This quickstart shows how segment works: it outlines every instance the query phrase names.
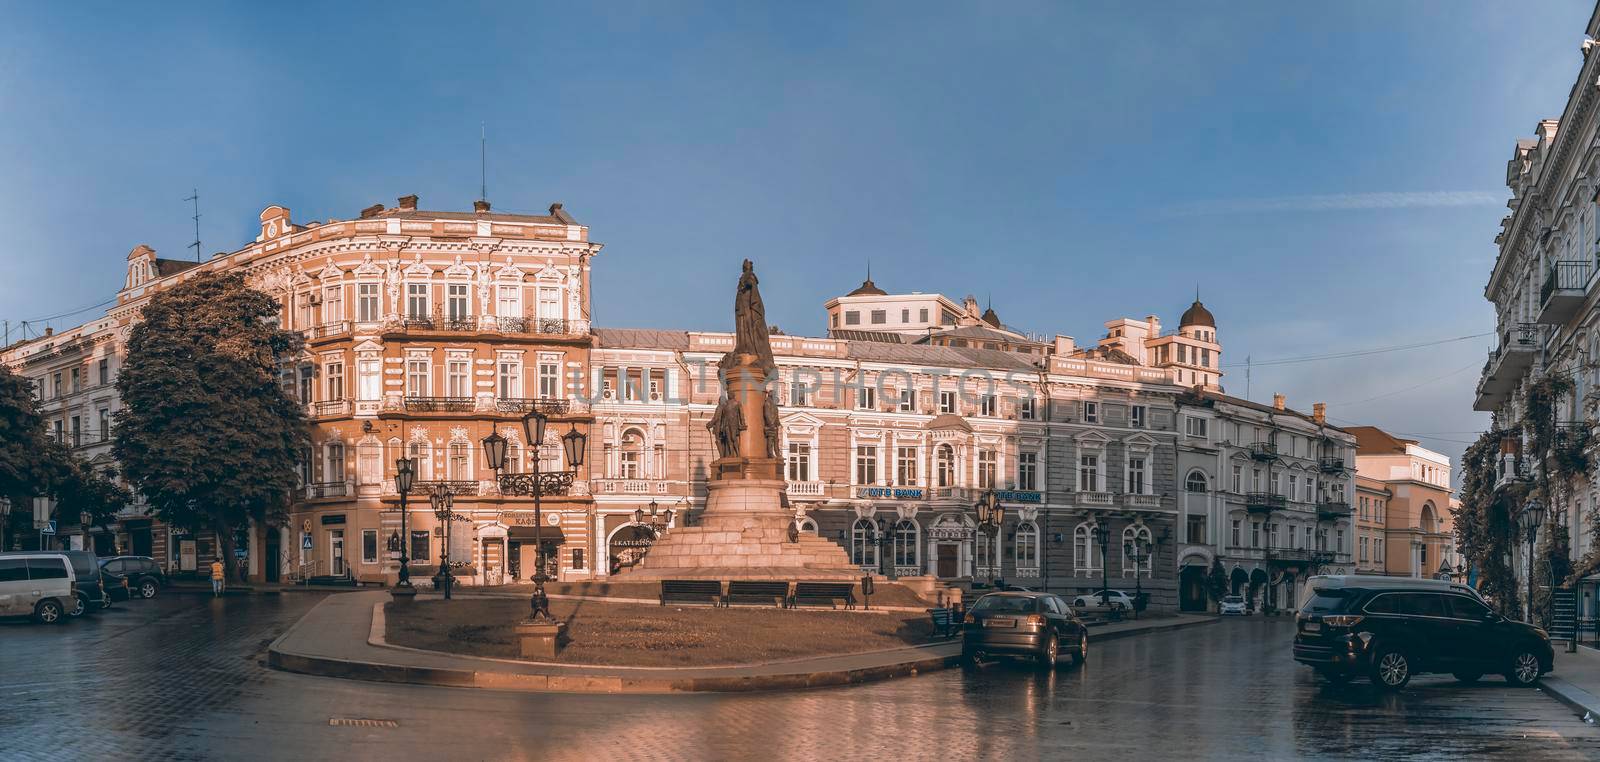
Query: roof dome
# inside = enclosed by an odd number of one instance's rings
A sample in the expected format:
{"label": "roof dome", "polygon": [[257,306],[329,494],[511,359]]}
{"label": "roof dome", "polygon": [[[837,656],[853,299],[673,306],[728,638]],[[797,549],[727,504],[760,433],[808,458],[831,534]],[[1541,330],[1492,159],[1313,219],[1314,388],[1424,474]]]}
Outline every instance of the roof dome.
{"label": "roof dome", "polygon": [[876,286],[869,276],[860,287],[848,293],[847,296],[876,295],[887,295],[887,293]]}
{"label": "roof dome", "polygon": [[1197,299],[1181,316],[1179,322],[1180,327],[1187,326],[1200,326],[1212,328],[1216,328],[1213,314]]}

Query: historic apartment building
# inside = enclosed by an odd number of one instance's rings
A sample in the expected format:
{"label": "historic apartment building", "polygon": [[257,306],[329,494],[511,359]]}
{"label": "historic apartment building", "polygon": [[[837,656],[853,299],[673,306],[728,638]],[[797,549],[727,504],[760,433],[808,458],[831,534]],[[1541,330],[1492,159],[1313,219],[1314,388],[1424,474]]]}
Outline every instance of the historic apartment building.
{"label": "historic apartment building", "polygon": [[1416,441],[1396,437],[1374,426],[1356,426],[1345,429],[1357,438],[1356,465],[1358,475],[1370,488],[1372,518],[1362,522],[1370,525],[1369,546],[1372,573],[1429,578],[1449,578],[1455,574],[1456,558],[1451,502],[1453,498],[1451,460],[1446,456],[1420,446]]}
{"label": "historic apartment building", "polygon": [[[1588,22],[1580,67],[1560,118],[1538,121],[1530,138],[1518,139],[1506,166],[1506,182],[1511,194],[1496,242],[1499,252],[1483,291],[1496,313],[1496,345],[1491,348],[1475,393],[1474,409],[1492,413],[1495,429],[1510,429],[1520,424],[1527,408],[1528,390],[1545,379],[1560,379],[1555,424],[1570,431],[1593,429],[1600,392],[1600,289],[1595,278],[1600,260],[1600,235],[1596,220],[1600,180],[1600,122],[1596,116],[1600,60],[1594,40],[1600,39],[1599,8]],[[1596,504],[1597,476],[1592,465],[1588,472],[1558,481],[1568,497],[1550,508],[1571,534],[1573,559],[1581,559],[1591,548],[1590,512]],[[1536,476],[1538,457],[1528,457],[1525,437],[1505,440],[1497,484],[1498,509],[1514,514],[1523,509],[1523,485]],[[1525,586],[1530,566],[1525,543],[1516,543],[1513,566]],[[1594,579],[1583,583],[1584,616],[1594,616]]]}

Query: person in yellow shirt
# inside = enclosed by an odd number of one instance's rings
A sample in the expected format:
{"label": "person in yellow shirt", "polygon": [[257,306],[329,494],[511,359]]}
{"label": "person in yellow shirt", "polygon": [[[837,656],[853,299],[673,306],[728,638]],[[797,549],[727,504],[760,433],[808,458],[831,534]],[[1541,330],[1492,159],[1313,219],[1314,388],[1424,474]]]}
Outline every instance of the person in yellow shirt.
{"label": "person in yellow shirt", "polygon": [[220,596],[223,589],[224,579],[224,567],[220,559],[216,559],[210,564],[211,580],[213,589],[214,597]]}

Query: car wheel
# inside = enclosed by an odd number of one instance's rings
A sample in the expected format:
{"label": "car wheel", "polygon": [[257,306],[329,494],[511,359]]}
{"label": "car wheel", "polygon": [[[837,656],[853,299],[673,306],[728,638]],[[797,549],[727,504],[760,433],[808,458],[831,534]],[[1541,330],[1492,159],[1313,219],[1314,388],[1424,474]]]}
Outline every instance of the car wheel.
{"label": "car wheel", "polygon": [[139,587],[139,593],[142,598],[149,599],[155,598],[158,592],[158,587],[154,581],[146,579],[142,581]]}
{"label": "car wheel", "polygon": [[73,618],[77,618],[82,616],[88,611],[88,601],[83,595],[74,595],[72,602],[72,607],[66,611],[67,615]]}
{"label": "car wheel", "polygon": [[47,599],[40,602],[35,608],[35,616],[38,621],[45,624],[54,624],[63,621],[65,613],[62,604],[54,599]]}
{"label": "car wheel", "polygon": [[1394,691],[1402,689],[1411,679],[1411,671],[1408,657],[1403,652],[1393,649],[1384,649],[1379,651],[1372,664],[1371,682],[1383,690]]}
{"label": "car wheel", "polygon": [[1517,686],[1530,686],[1537,682],[1542,674],[1538,658],[1533,652],[1525,650],[1518,650],[1511,661],[1511,666],[1505,674],[1507,681]]}
{"label": "car wheel", "polygon": [[1039,665],[1041,669],[1054,669],[1057,664],[1059,656],[1059,640],[1056,635],[1051,634],[1045,644],[1043,652],[1039,655]]}
{"label": "car wheel", "polygon": [[1072,656],[1075,665],[1081,666],[1085,664],[1087,660],[1088,648],[1088,639],[1086,633],[1081,633],[1079,639],[1078,647]]}
{"label": "car wheel", "polygon": [[1464,683],[1475,683],[1481,678],[1483,673],[1478,671],[1462,671],[1452,673],[1457,680]]}

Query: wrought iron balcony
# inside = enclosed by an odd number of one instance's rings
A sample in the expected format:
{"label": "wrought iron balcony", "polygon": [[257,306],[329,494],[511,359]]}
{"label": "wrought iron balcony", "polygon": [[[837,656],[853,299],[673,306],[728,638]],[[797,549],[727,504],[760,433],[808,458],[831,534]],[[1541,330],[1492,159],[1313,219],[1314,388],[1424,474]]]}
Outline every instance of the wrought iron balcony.
{"label": "wrought iron balcony", "polygon": [[1287,498],[1283,495],[1265,492],[1252,492],[1246,494],[1245,501],[1247,511],[1251,513],[1267,513],[1287,509]]}
{"label": "wrought iron balcony", "polygon": [[512,414],[524,414],[536,410],[547,415],[566,415],[571,411],[570,400],[549,398],[516,398],[502,397],[495,400],[496,412]]}
{"label": "wrought iron balcony", "polygon": [[312,334],[314,338],[324,338],[343,334],[348,332],[350,328],[349,322],[345,321],[336,321],[315,326],[312,330]]}
{"label": "wrought iron balcony", "polygon": [[1345,461],[1343,457],[1324,457],[1319,459],[1319,464],[1321,472],[1329,474],[1339,474],[1345,471]]}
{"label": "wrought iron balcony", "polygon": [[348,484],[342,480],[333,482],[311,483],[306,485],[306,499],[312,499],[332,497],[342,497],[348,495]]}
{"label": "wrought iron balcony", "polygon": [[477,318],[471,315],[451,315],[443,318],[440,322],[442,330],[453,332],[476,332],[478,329],[478,322]]}
{"label": "wrought iron balcony", "polygon": [[1570,319],[1583,304],[1593,265],[1587,261],[1558,261],[1551,264],[1541,290],[1540,304],[1541,310],[1537,319],[1537,323],[1560,325]]}
{"label": "wrought iron balcony", "polygon": [[569,471],[565,472],[542,472],[536,476],[532,473],[506,473],[499,476],[498,487],[501,494],[514,496],[533,495],[536,491],[542,496],[569,495],[574,482],[574,474]]}
{"label": "wrought iron balcony", "polygon": [[1348,502],[1338,501],[1320,501],[1317,505],[1318,521],[1334,521],[1352,516],[1351,506]]}
{"label": "wrought iron balcony", "polygon": [[404,317],[403,326],[408,330],[433,330],[436,326],[438,322],[436,316],[424,314],[409,314]]}
{"label": "wrought iron balcony", "polygon": [[1277,460],[1279,456],[1276,444],[1272,442],[1254,442],[1249,447],[1251,456],[1253,460],[1268,462]]}
{"label": "wrought iron balcony", "polygon": [[441,485],[453,495],[459,496],[474,495],[478,494],[478,482],[473,480],[419,480],[413,482],[410,493],[412,495],[426,495],[431,494]]}
{"label": "wrought iron balcony", "polygon": [[528,321],[525,317],[499,316],[495,320],[496,327],[500,332],[507,333],[527,333]]}
{"label": "wrought iron balcony", "polygon": [[350,414],[350,400],[332,400],[330,401],[321,401],[310,403],[308,413],[313,417],[332,417]]}
{"label": "wrought iron balcony", "polygon": [[404,401],[404,407],[407,412],[472,412],[474,408],[473,397],[406,397]]}
{"label": "wrought iron balcony", "polygon": [[1535,361],[1539,342],[1538,325],[1531,323],[1519,323],[1507,327],[1500,333],[1500,346],[1489,351],[1482,378],[1478,385],[1473,410],[1482,411],[1492,411],[1507,400],[1512,392],[1518,387]]}

